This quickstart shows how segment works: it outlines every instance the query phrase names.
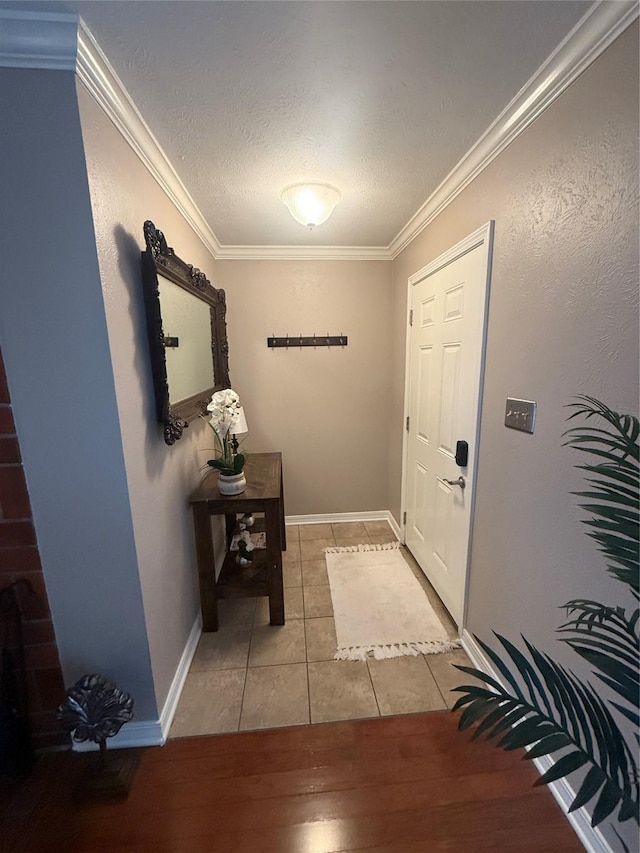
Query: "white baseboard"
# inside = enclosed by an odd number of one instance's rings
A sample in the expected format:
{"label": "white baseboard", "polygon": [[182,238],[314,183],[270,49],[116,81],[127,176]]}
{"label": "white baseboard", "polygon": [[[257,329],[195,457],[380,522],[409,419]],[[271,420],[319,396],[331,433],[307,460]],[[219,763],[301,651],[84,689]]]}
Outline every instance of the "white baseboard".
{"label": "white baseboard", "polygon": [[[125,724],[118,734],[108,740],[107,744],[108,750],[164,745],[165,740],[159,720],[146,720],[142,721],[135,721]],[[90,741],[79,743],[72,741],[72,750],[78,752],[90,752],[98,750],[98,744]]]}
{"label": "white baseboard", "polygon": [[335,523],[377,521],[387,521],[391,527],[397,539],[401,540],[400,528],[389,510],[321,514],[301,515],[294,515],[285,517],[285,524],[289,525],[331,523]]}
{"label": "white baseboard", "polygon": [[393,516],[390,511],[387,511],[387,520],[391,527],[398,540],[399,541],[404,543],[403,533],[400,527]]}
{"label": "white baseboard", "polygon": [[160,716],[160,724],[164,743],[168,735],[189,670],[194,655],[202,632],[202,617],[199,611],[184,649]]}
{"label": "white baseboard", "polygon": [[[568,809],[577,795],[565,777],[552,783],[547,786],[564,813],[584,847],[590,853],[615,853],[600,830],[592,827],[590,815],[584,807],[570,813]],[[462,646],[476,668],[489,675],[501,684],[505,682],[499,675],[477,641],[465,628],[462,633]],[[549,756],[544,756],[532,760],[541,776],[555,763],[553,758]]]}
{"label": "white baseboard", "polygon": [[[118,734],[108,740],[108,749],[120,749],[153,746],[161,746],[165,743],[191,663],[202,631],[202,615],[198,613],[183,652],[171,685],[159,720],[153,720],[133,721],[124,725]],[[74,751],[81,752],[94,751],[98,749],[98,744],[91,742],[78,743],[73,742],[72,747]]]}

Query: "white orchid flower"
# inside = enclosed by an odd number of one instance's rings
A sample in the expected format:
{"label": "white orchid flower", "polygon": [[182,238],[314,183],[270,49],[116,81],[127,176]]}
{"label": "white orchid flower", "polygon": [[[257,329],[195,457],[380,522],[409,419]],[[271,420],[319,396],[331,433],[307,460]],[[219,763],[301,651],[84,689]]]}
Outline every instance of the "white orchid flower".
{"label": "white orchid flower", "polygon": [[239,395],[231,388],[214,393],[207,407],[210,417],[208,423],[214,433],[220,453],[216,460],[209,460],[207,464],[216,468],[226,475],[241,473],[245,458],[244,454],[237,453],[237,445],[234,450],[232,438],[239,421],[241,407]]}
{"label": "white orchid flower", "polygon": [[238,423],[239,418],[240,400],[238,394],[232,389],[225,389],[214,393],[206,409],[211,413],[210,425],[221,438],[229,434]]}

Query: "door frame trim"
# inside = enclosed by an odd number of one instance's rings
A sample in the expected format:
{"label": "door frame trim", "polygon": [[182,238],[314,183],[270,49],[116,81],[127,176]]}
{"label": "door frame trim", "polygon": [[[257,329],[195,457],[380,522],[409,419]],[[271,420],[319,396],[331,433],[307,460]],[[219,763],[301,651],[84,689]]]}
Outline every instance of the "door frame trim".
{"label": "door frame trim", "polygon": [[482,322],[482,337],[480,358],[478,366],[478,393],[475,434],[473,438],[475,450],[475,462],[471,482],[470,528],[465,573],[465,587],[462,618],[459,628],[461,634],[466,624],[467,618],[470,559],[472,549],[477,475],[480,445],[480,430],[484,385],[489,306],[490,283],[491,279],[495,220],[490,220],[410,276],[407,283],[405,351],[405,380],[403,414],[402,470],[401,487],[401,542],[406,543],[406,530],[405,515],[407,503],[406,489],[407,485],[408,435],[405,425],[409,412],[409,394],[411,330],[409,313],[412,303],[412,288],[426,277],[436,272],[479,246],[483,246],[483,261],[485,275],[481,284],[484,308]]}

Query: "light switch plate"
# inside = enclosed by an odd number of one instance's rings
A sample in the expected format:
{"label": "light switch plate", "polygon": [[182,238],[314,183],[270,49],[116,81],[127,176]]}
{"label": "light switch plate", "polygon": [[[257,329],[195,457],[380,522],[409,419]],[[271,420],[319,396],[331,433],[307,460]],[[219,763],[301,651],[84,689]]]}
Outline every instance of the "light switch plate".
{"label": "light switch plate", "polygon": [[506,405],[505,422],[505,426],[514,429],[533,434],[534,430],[536,411],[537,406],[536,402],[512,398],[507,398]]}

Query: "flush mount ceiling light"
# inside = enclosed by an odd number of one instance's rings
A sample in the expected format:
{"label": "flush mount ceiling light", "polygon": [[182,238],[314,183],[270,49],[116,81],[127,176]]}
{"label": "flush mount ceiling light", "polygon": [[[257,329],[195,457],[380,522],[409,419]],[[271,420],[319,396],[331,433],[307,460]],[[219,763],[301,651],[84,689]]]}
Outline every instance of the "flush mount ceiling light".
{"label": "flush mount ceiling light", "polygon": [[336,204],[340,201],[342,194],[338,188],[329,184],[321,183],[305,183],[287,185],[280,193],[280,198],[287,207],[295,220],[311,229],[327,220]]}

